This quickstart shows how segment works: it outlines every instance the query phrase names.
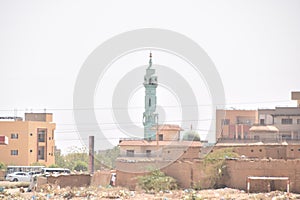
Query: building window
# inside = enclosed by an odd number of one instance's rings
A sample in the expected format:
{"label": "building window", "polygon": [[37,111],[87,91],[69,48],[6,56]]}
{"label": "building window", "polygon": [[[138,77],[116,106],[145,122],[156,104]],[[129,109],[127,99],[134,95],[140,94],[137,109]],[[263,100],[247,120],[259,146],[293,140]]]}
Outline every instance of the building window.
{"label": "building window", "polygon": [[134,150],[127,150],[126,152],[126,156],[129,157],[134,157]]}
{"label": "building window", "polygon": [[149,157],[151,156],[151,150],[146,150],[146,156]]}
{"label": "building window", "polygon": [[163,141],[163,134],[159,134],[159,141]]}
{"label": "building window", "polygon": [[297,124],[300,124],[300,119],[297,119]]}
{"label": "building window", "polygon": [[260,125],[264,125],[265,124],[265,120],[264,119],[260,119]]}
{"label": "building window", "polygon": [[259,149],[259,152],[262,152],[262,149]]}
{"label": "building window", "polygon": [[11,155],[16,156],[18,155],[18,150],[11,150]]}
{"label": "building window", "polygon": [[31,134],[30,132],[30,136],[33,136],[32,132]]}
{"label": "building window", "polygon": [[294,149],[291,149],[291,151],[294,151]]}
{"label": "building window", "polygon": [[253,148],[251,151],[252,152],[254,152]]}
{"label": "building window", "polygon": [[292,118],[285,118],[281,119],[281,124],[292,124],[293,122]]}
{"label": "building window", "polygon": [[34,150],[30,149],[30,153],[32,153],[32,151]]}
{"label": "building window", "polygon": [[46,136],[46,129],[38,129],[38,142],[45,142]]}
{"label": "building window", "polygon": [[228,119],[222,119],[221,125],[229,125],[230,124],[230,120]]}
{"label": "building window", "polygon": [[11,135],[11,139],[18,139],[18,133],[12,133]]}
{"label": "building window", "polygon": [[44,160],[45,158],[45,147],[44,146],[40,146],[39,148],[38,146],[38,159],[40,160]]}
{"label": "building window", "polygon": [[259,140],[259,136],[257,135],[255,135],[254,138],[254,140]]}
{"label": "building window", "polygon": [[149,107],[151,107],[151,98],[149,98]]}

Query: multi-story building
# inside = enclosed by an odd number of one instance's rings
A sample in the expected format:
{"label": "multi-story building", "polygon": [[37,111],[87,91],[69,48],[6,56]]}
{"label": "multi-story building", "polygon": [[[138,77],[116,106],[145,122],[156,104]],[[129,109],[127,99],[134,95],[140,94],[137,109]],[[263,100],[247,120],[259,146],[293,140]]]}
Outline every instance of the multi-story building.
{"label": "multi-story building", "polygon": [[277,127],[279,131],[279,135],[280,139],[287,140],[300,140],[300,107],[277,107],[274,109],[259,109],[258,111],[259,117],[259,121],[261,125],[272,125]]}
{"label": "multi-story building", "polygon": [[48,166],[55,163],[54,150],[55,145],[54,136],[54,131],[56,127],[55,123],[52,122],[52,113],[25,113],[25,121],[21,118],[11,117],[13,118],[5,117],[1,119],[6,121],[0,121],[0,134],[8,138],[8,145],[0,145],[0,161],[8,165],[30,165],[34,163],[39,163]]}
{"label": "multi-story building", "polygon": [[249,134],[249,130],[252,125],[256,123],[257,123],[257,110],[217,110],[216,113],[216,138],[219,140],[227,139],[236,140],[240,140],[249,139],[250,135]]}
{"label": "multi-story building", "polygon": [[297,107],[275,107],[275,109],[258,109],[258,117],[260,125],[272,125],[276,127],[279,131],[279,139],[282,140],[300,140],[300,100],[300,92],[292,92],[292,100],[297,100]]}

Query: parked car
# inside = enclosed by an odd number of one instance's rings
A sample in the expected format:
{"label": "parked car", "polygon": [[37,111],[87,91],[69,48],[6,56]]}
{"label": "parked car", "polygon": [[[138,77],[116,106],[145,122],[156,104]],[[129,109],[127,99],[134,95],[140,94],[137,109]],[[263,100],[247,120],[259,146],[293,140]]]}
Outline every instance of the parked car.
{"label": "parked car", "polygon": [[16,172],[9,174],[6,176],[6,180],[10,181],[19,182],[17,181],[26,182],[30,182],[31,176],[29,173],[25,172]]}

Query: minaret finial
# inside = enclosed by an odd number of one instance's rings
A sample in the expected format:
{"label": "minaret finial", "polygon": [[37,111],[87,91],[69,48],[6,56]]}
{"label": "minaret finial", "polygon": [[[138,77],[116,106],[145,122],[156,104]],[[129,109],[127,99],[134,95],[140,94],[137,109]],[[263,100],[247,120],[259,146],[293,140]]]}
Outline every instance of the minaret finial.
{"label": "minaret finial", "polygon": [[150,50],[150,56],[148,57],[150,57],[148,69],[151,68],[152,64],[152,52]]}

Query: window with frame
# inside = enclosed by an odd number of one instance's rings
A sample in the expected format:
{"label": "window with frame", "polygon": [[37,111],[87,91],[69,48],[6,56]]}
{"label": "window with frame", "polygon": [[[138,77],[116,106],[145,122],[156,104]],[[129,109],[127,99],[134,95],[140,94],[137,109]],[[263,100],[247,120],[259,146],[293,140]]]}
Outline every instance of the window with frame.
{"label": "window with frame", "polygon": [[297,119],[297,124],[300,124],[300,119]]}
{"label": "window with frame", "polygon": [[158,140],[159,138],[159,141],[163,141],[163,134],[159,134],[158,136],[159,136]]}
{"label": "window with frame", "polygon": [[38,129],[38,142],[45,142],[46,138],[46,129]]}
{"label": "window with frame", "polygon": [[222,119],[221,125],[229,125],[230,124],[230,120],[228,119]]}
{"label": "window with frame", "polygon": [[126,156],[130,157],[134,157],[134,150],[127,150],[126,152]]}
{"label": "window with frame", "polygon": [[18,139],[18,133],[11,133],[11,139]]}
{"label": "window with frame", "polygon": [[146,150],[146,156],[149,157],[151,156],[151,150]]}
{"label": "window with frame", "polygon": [[282,119],[281,120],[281,124],[292,124],[293,123],[293,119],[291,118],[284,118]]}
{"label": "window with frame", "polygon": [[18,155],[18,150],[11,150],[11,155],[16,156]]}

